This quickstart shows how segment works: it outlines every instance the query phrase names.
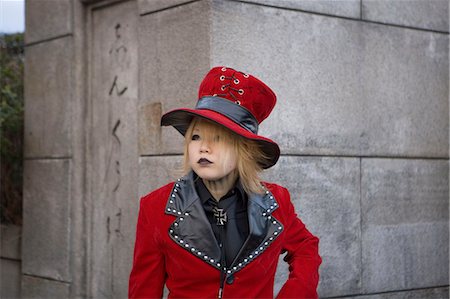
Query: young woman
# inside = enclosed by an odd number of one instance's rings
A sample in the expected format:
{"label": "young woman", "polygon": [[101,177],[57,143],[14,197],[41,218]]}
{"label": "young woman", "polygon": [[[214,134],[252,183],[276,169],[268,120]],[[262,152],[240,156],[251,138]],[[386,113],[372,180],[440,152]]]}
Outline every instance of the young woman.
{"label": "young woman", "polygon": [[321,260],[318,254],[318,238],[312,235],[297,216],[286,189],[278,185],[260,181],[259,174],[276,163],[280,154],[279,146],[273,141],[257,134],[258,126],[271,112],[276,102],[276,97],[272,90],[256,77],[225,67],[215,67],[206,76],[200,85],[199,98],[195,109],[181,108],[169,112],[162,117],[161,124],[174,126],[185,137],[184,160],[185,176],[141,198],[137,228],[133,267],[130,275],[129,298],[162,298],[165,284],[169,292],[168,298],[272,298],[275,272],[280,254],[287,252],[285,260],[289,265],[289,277],[276,298],[317,298],[318,270]]}

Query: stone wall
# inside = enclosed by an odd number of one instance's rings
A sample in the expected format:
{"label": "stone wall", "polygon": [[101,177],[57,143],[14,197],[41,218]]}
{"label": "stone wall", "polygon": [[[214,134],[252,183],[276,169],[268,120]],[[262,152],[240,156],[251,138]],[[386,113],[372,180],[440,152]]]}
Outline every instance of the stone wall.
{"label": "stone wall", "polygon": [[[321,298],[447,298],[449,281],[449,26],[448,1],[316,0],[200,0],[196,1],[178,0],[96,1],[92,0],[28,1],[26,5],[25,125],[25,171],[21,290],[23,298],[126,298],[139,197],[178,176],[182,139],[174,129],[158,127],[161,114],[179,106],[194,107],[199,80],[214,65],[228,65],[255,75],[271,86],[278,96],[278,102],[271,116],[262,124],[260,133],[277,141],[283,151],[279,163],[264,175],[266,179],[287,186],[297,211],[312,232],[321,238],[320,251],[323,258],[319,291]],[[287,277],[286,266],[280,263],[275,286],[277,292]]]}

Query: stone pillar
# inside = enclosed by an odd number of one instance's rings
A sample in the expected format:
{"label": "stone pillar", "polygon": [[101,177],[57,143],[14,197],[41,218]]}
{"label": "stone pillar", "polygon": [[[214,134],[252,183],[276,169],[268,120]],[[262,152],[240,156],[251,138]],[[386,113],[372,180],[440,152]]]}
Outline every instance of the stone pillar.
{"label": "stone pillar", "polygon": [[[174,129],[159,127],[160,115],[176,107],[194,107],[200,80],[212,65],[227,65],[256,75],[274,89],[279,100],[271,116],[262,124],[260,133],[277,141],[283,150],[279,163],[264,175],[266,179],[287,186],[298,213],[312,232],[321,237],[320,249],[323,261],[319,291],[321,297],[374,298],[383,292],[389,298],[442,298],[448,293],[449,97],[449,53],[448,1],[387,1],[369,0],[319,1],[259,0],[172,0],[100,1],[90,0],[27,1],[25,94],[26,98],[24,216],[22,260],[22,292],[24,297],[97,298],[126,298],[139,198],[178,176],[176,169],[180,167],[182,138]],[[275,287],[277,293],[287,277],[286,267],[281,260]]]}
{"label": "stone pillar", "polygon": [[71,191],[73,164],[72,139],[72,111],[71,107],[73,90],[73,49],[72,4],[69,0],[57,1],[26,1],[25,64],[25,121],[24,138],[25,143],[24,158],[24,198],[22,256],[22,297],[27,298],[44,298],[52,294],[53,297],[65,298],[69,296],[72,277],[71,268],[71,245],[70,240],[72,195]]}
{"label": "stone pillar", "polygon": [[87,28],[92,37],[88,46],[90,54],[89,65],[89,78],[88,121],[86,125],[88,132],[87,178],[88,184],[87,194],[89,210],[87,216],[90,220],[88,234],[88,276],[89,294],[95,298],[127,298],[128,278],[131,267],[135,221],[138,202],[138,165],[137,120],[138,80],[137,6],[135,1],[128,1],[110,6],[100,7],[90,10],[90,20]]}

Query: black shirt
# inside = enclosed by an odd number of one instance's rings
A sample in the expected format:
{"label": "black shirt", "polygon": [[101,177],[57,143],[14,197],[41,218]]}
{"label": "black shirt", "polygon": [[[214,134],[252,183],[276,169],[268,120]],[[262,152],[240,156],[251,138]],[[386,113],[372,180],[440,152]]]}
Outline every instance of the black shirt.
{"label": "black shirt", "polygon": [[249,233],[249,229],[247,213],[247,203],[248,199],[239,180],[230,191],[217,202],[206,187],[200,177],[195,182],[195,186],[198,194],[202,202],[205,213],[210,223],[217,241],[225,257],[226,265],[230,266],[247,238]]}

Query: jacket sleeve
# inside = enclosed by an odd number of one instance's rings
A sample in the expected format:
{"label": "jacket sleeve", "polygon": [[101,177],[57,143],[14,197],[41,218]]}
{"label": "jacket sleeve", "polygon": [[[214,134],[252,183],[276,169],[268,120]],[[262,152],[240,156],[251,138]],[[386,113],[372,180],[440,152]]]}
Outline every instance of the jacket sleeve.
{"label": "jacket sleeve", "polygon": [[285,188],[285,194],[287,209],[285,231],[286,235],[284,240],[283,251],[288,253],[284,259],[289,265],[289,275],[288,279],[278,294],[277,298],[318,298],[317,292],[317,288],[319,280],[319,275],[318,271],[321,263],[321,259],[318,252],[318,247],[319,239],[310,233],[302,222],[297,216],[295,212],[294,207],[291,202],[289,193]]}
{"label": "jacket sleeve", "polygon": [[156,223],[152,223],[155,217],[147,217],[144,202],[145,201],[141,199],[136,231],[136,237],[132,270],[130,275],[129,284],[129,298],[162,298],[163,294],[163,290],[166,278],[164,256],[161,244],[161,238],[159,230],[157,228]]}

